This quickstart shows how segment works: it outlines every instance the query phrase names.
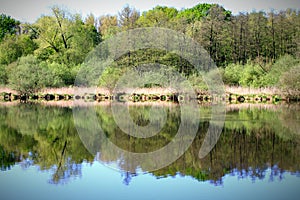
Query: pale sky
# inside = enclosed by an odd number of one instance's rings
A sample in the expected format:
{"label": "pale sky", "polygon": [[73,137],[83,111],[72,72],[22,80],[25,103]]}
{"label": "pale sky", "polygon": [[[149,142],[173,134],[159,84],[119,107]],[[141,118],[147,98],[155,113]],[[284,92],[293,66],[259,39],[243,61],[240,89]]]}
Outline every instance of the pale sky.
{"label": "pale sky", "polygon": [[107,14],[116,14],[127,4],[135,8],[141,12],[149,10],[157,5],[173,7],[179,9],[192,7],[199,3],[217,3],[221,5],[226,9],[231,10],[233,14],[237,14],[240,12],[250,12],[254,10],[259,11],[261,10],[268,11],[272,9],[277,10],[282,10],[288,8],[300,9],[300,0],[124,0],[110,0],[112,1],[104,0],[22,0],[0,0],[0,12],[13,17],[23,22],[33,22],[42,15],[46,15],[50,13],[50,6],[57,5],[65,7],[73,13],[80,13],[84,17],[91,13],[93,13],[96,17]]}

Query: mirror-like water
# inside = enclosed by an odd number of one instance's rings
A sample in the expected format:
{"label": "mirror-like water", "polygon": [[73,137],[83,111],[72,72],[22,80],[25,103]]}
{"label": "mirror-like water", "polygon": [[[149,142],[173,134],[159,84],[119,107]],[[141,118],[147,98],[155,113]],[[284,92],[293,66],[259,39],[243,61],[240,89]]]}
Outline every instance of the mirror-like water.
{"label": "mirror-like water", "polygon": [[[201,160],[198,155],[206,133],[210,124],[211,107],[201,105],[200,114],[199,130],[191,145],[181,157],[171,164],[161,169],[150,172],[145,171],[138,163],[107,148],[107,140],[130,152],[143,153],[154,151],[163,147],[172,141],[180,124],[180,110],[177,105],[173,104],[161,106],[166,112],[165,124],[157,135],[147,138],[137,138],[124,133],[115,122],[110,105],[95,106],[95,111],[100,124],[106,136],[106,140],[97,143],[87,136],[84,140],[96,149],[96,153],[90,153],[82,142],[83,136],[79,137],[74,124],[72,109],[68,107],[45,106],[39,105],[22,104],[11,106],[0,106],[0,199],[7,199],[120,199],[236,199],[297,199],[300,194],[300,105],[230,105],[226,107],[226,119],[221,136],[211,152]],[[133,105],[129,107],[130,118],[139,126],[146,126],[150,122],[149,118],[151,105]],[[83,119],[79,126],[86,127],[93,127]],[[160,119],[155,120],[159,125]]]}

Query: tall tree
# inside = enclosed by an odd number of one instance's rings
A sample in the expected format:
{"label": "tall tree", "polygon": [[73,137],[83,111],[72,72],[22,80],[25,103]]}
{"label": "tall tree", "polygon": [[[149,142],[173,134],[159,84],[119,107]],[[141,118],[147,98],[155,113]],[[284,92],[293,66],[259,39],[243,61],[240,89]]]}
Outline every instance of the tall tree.
{"label": "tall tree", "polygon": [[15,35],[14,35],[9,36],[8,34],[0,44],[0,64],[9,64],[17,60],[19,57],[28,55],[29,54],[33,54],[34,50],[38,47],[36,43],[31,39],[29,35],[24,34],[19,36]]}
{"label": "tall tree", "polygon": [[15,34],[20,31],[20,26],[19,28],[20,22],[12,18],[11,17],[4,14],[1,14],[0,17],[0,42],[2,41],[6,34]]}
{"label": "tall tree", "polygon": [[135,24],[139,17],[140,17],[140,13],[134,8],[133,8],[128,5],[127,4],[119,13],[119,23],[123,30],[127,30],[130,29],[135,28],[136,24]]}
{"label": "tall tree", "polygon": [[193,22],[201,20],[204,17],[208,15],[208,11],[210,10],[212,6],[216,6],[216,4],[212,4],[204,3],[203,4],[199,4],[191,8],[187,9],[185,9],[179,12],[178,15],[179,18],[185,18],[189,23],[193,23]]}
{"label": "tall tree", "polygon": [[168,27],[173,28],[172,23],[171,23],[176,17],[178,13],[177,9],[173,8],[158,6],[157,6],[151,10],[148,11],[143,13],[141,17],[138,20],[138,25],[142,27]]}
{"label": "tall tree", "polygon": [[267,29],[267,22],[268,24],[267,18],[264,12],[254,12],[249,14],[248,26],[249,30],[249,38],[250,36],[249,45],[249,55],[251,60],[257,59],[259,63],[261,63],[266,60],[264,59],[266,56],[265,50],[269,44],[270,42],[267,37],[268,30]]}
{"label": "tall tree", "polygon": [[74,15],[69,14],[66,10],[63,10],[57,7],[52,7],[52,16],[44,16],[38,19],[36,23],[31,26],[31,28],[37,35],[37,41],[40,47],[35,52],[38,58],[45,60],[55,61],[60,63],[71,64],[79,64],[84,60],[85,56],[95,45],[99,43],[99,35],[96,30],[95,26],[88,24],[84,24],[81,18],[81,16],[76,14]]}
{"label": "tall tree", "polygon": [[98,30],[100,33],[103,39],[105,39],[111,36],[112,35],[116,34],[119,30],[118,22],[117,17],[115,14],[114,16],[108,15],[104,15],[106,16],[101,16],[99,19],[99,25]]}
{"label": "tall tree", "polygon": [[244,64],[246,63],[248,58],[248,54],[249,32],[248,23],[249,17],[248,13],[246,14],[240,14],[237,18],[236,23],[237,21],[237,30],[236,30],[238,34],[237,33],[238,39],[238,62]]}
{"label": "tall tree", "polygon": [[276,21],[276,13],[275,15],[274,11],[270,11],[272,12],[268,13],[268,26],[270,34],[271,42],[270,56],[273,60],[274,61],[277,57],[277,50],[278,52],[277,43],[277,38]]}
{"label": "tall tree", "polygon": [[204,40],[208,41],[208,46],[206,47],[212,58],[216,63],[217,65],[221,65],[225,60],[224,50],[223,48],[227,44],[225,41],[226,37],[223,36],[227,35],[229,30],[227,30],[229,25],[228,23],[230,20],[230,16],[229,16],[227,11],[222,7],[218,5],[214,5],[209,9],[208,14],[207,16],[202,19],[202,35],[204,38]]}
{"label": "tall tree", "polygon": [[94,26],[97,30],[98,26],[98,21],[96,17],[91,13],[85,18],[85,22],[83,22],[87,25]]}

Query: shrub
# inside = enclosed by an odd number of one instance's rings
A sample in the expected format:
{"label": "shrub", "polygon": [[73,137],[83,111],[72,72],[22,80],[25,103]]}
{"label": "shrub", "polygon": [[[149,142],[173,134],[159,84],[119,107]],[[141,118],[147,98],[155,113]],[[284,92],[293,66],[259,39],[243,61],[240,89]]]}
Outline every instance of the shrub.
{"label": "shrub", "polygon": [[53,63],[49,64],[48,63],[48,68],[52,71],[54,76],[56,77],[56,81],[60,81],[52,84],[54,85],[57,86],[71,85],[74,84],[74,76],[72,72],[72,68],[67,66],[68,65],[63,64]]}
{"label": "shrub", "polygon": [[12,88],[16,90],[21,94],[30,94],[36,92],[44,87],[46,87],[57,86],[54,84],[59,82],[55,76],[48,68],[46,63],[41,63],[34,57],[30,55],[31,56],[22,57],[18,60],[16,66],[15,65],[13,69],[11,69],[9,76],[9,83]]}
{"label": "shrub", "polygon": [[243,70],[243,66],[238,64],[231,64],[226,67],[224,72],[223,79],[224,83],[228,85],[239,85],[239,84],[241,77],[242,73],[241,73]]}
{"label": "shrub", "polygon": [[122,74],[122,70],[120,68],[114,67],[108,67],[108,68],[104,70],[99,80],[99,86],[101,87],[105,87],[111,91],[113,90]]}
{"label": "shrub", "polygon": [[280,87],[286,92],[291,95],[299,95],[300,93],[300,65],[296,65],[298,66],[293,67],[288,71],[282,74],[282,75],[280,78]]}
{"label": "shrub", "polygon": [[0,85],[6,85],[8,80],[6,68],[4,65],[0,65]]}
{"label": "shrub", "polygon": [[245,65],[243,70],[241,74],[241,77],[239,82],[242,86],[247,87],[256,87],[254,88],[262,87],[262,80],[264,73],[264,72],[259,66],[255,65],[254,65],[249,64]]}
{"label": "shrub", "polygon": [[280,78],[283,73],[287,71],[291,68],[299,63],[299,60],[298,60],[293,57],[289,55],[286,55],[280,58],[275,62],[270,70],[263,79],[262,82],[263,82],[263,86],[274,86],[278,85]]}

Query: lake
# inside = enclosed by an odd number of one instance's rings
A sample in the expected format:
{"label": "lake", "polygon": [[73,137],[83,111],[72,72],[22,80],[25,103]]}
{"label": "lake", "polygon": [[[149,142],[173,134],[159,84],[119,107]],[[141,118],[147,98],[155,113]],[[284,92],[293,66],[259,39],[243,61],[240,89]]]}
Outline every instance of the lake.
{"label": "lake", "polygon": [[[183,136],[180,140],[190,142],[183,154],[170,163],[153,171],[135,159],[110,148],[109,143],[113,144],[124,151],[143,155],[161,149],[169,144],[174,139],[182,121],[180,106],[174,103],[157,104],[141,103],[129,105],[128,111],[131,119],[139,127],[148,127],[142,130],[147,134],[147,129],[158,133],[144,138],[126,134],[124,130],[135,130],[135,125],[129,126],[125,117],[117,123],[110,103],[96,105],[93,110],[103,132],[103,136],[96,136],[80,134],[81,130],[97,130],[90,120],[89,115],[84,115],[90,108],[80,108],[83,112],[83,117],[74,121],[75,116],[70,105],[17,104],[11,105],[4,103],[0,105],[0,199],[6,200],[25,199],[204,199],[299,199],[300,193],[300,104],[236,104],[226,105],[226,116],[223,129],[216,143],[205,157],[199,158],[199,152],[209,129],[214,123],[211,119],[212,107],[208,105],[200,105],[196,136],[189,135]],[[162,109],[166,112],[164,116],[154,114]],[[159,155],[163,161],[169,159],[168,155]],[[184,130],[188,132],[193,128],[187,125]],[[149,165],[153,165],[152,160],[145,160]],[[149,127],[152,121],[154,125]]]}

